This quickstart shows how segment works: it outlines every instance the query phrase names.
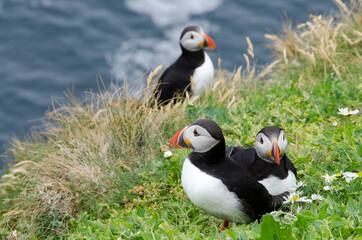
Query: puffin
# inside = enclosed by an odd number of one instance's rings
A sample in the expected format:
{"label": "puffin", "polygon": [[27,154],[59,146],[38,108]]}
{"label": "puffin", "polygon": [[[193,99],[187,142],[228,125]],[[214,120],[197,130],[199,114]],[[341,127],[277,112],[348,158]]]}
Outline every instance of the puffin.
{"label": "puffin", "polygon": [[[197,92],[201,91],[213,80],[214,74],[214,69],[212,61],[204,49],[215,49],[216,46],[213,40],[206,34],[204,32],[202,28],[198,26],[188,26],[182,31],[179,42],[182,52],[178,59],[163,72],[158,81],[158,83],[152,95],[157,99],[158,103],[166,104],[172,100],[177,95],[185,96],[185,92],[195,92],[195,87]],[[193,78],[195,84],[191,84],[191,77]]]}
{"label": "puffin", "polygon": [[286,153],[288,142],[282,129],[276,126],[267,126],[259,131],[256,137],[255,148],[252,147],[248,149],[238,146],[231,146],[227,148],[227,155],[233,159],[235,163],[243,166],[250,171],[253,177],[266,188],[271,195],[278,195],[287,191],[291,191],[297,187],[296,183],[297,171],[292,162],[287,156]]}
{"label": "puffin", "polygon": [[181,177],[182,186],[186,194],[193,204],[210,215],[224,220],[221,230],[227,229],[229,222],[244,223],[248,223],[255,220],[260,220],[263,214],[273,211],[281,207],[287,193],[276,196],[270,195],[265,187],[252,177],[251,173],[242,165],[235,163],[226,153],[225,140],[221,129],[216,122],[208,119],[201,119],[194,122],[177,132],[171,139],[169,145],[172,148],[193,150],[184,161]]}

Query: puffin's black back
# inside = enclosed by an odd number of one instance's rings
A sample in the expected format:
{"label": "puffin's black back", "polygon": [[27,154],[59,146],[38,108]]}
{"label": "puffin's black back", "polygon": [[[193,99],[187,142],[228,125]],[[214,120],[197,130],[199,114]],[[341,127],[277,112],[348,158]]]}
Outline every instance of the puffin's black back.
{"label": "puffin's black back", "polygon": [[256,155],[256,158],[253,163],[252,170],[252,174],[257,180],[261,180],[266,178],[271,175],[276,176],[281,179],[287,178],[288,174],[288,170],[290,170],[295,174],[293,175],[297,176],[296,170],[293,164],[287,156],[285,154],[280,160],[280,166],[275,163],[270,163],[263,160]]}
{"label": "puffin's black back", "polygon": [[191,83],[190,79],[194,72],[197,67],[201,66],[204,61],[204,52],[202,48],[200,51],[192,52],[188,51],[182,47],[182,54],[171,66],[167,68],[161,76],[159,80],[158,85],[154,92],[154,96],[158,97],[158,102],[166,104],[174,97],[177,95],[185,96],[186,91],[191,92]]}
{"label": "puffin's black back", "polygon": [[251,172],[253,163],[256,155],[256,152],[254,148],[246,149],[240,146],[228,146],[230,147],[226,148],[226,156],[230,157],[235,163],[242,166]]}
{"label": "puffin's black back", "polygon": [[276,176],[282,179],[286,178],[288,175],[288,170],[291,170],[297,177],[297,171],[290,159],[285,154],[280,160],[280,166],[275,163],[270,163],[263,160],[256,154],[255,148],[245,149],[241,147],[234,147],[232,146],[227,148],[227,154],[232,158],[235,163],[244,167],[251,172],[252,176],[258,180],[263,180],[271,175]]}

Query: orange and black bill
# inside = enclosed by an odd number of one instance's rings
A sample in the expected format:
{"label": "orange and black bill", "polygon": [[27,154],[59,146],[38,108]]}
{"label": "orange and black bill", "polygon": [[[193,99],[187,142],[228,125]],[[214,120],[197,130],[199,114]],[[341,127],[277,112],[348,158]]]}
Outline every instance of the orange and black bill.
{"label": "orange and black bill", "polygon": [[170,148],[185,149],[191,148],[186,144],[187,139],[185,139],[184,133],[186,132],[187,126],[176,133],[171,139],[169,145]]}
{"label": "orange and black bill", "polygon": [[274,158],[276,163],[279,165],[280,165],[280,152],[279,147],[276,141],[273,142],[272,152],[271,152]]}
{"label": "orange and black bill", "polygon": [[215,43],[214,42],[207,34],[203,33],[203,35],[205,39],[204,44],[204,48],[209,49],[215,49],[216,47]]}

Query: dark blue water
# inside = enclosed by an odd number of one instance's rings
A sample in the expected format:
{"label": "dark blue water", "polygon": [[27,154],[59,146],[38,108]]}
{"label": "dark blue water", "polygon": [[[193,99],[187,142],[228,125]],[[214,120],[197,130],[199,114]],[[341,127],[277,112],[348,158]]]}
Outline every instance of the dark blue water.
{"label": "dark blue water", "polygon": [[[271,1],[257,0],[197,0],[170,1],[164,0],[126,0],[122,1],[110,0],[97,1],[93,0],[82,1],[28,0],[0,0],[0,153],[5,152],[5,147],[15,135],[22,140],[30,131],[30,127],[38,125],[45,112],[52,109],[52,98],[64,97],[64,92],[71,91],[78,99],[82,99],[84,92],[89,90],[98,91],[97,76],[101,76],[107,87],[111,81],[122,80],[126,75],[128,81],[133,81],[146,72],[160,65],[166,66],[180,54],[178,39],[181,31],[185,26],[193,24],[200,25],[215,41],[217,49],[209,53],[216,66],[218,57],[222,59],[222,67],[231,71],[243,63],[243,55],[247,48],[245,37],[249,36],[254,45],[255,58],[259,64],[265,64],[271,61],[271,53],[264,46],[268,43],[263,34],[280,32],[285,14],[296,23],[307,21],[309,14],[328,14],[334,6],[330,0],[275,0]],[[4,166],[5,156],[0,162],[0,169]]]}

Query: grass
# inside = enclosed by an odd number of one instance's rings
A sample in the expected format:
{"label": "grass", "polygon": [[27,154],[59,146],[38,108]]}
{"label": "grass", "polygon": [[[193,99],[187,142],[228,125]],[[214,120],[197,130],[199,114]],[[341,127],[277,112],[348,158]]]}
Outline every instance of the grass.
{"label": "grass", "polygon": [[[149,75],[146,89],[139,94],[145,97],[141,100],[130,97],[128,92],[133,92],[132,86],[126,86],[117,90],[105,90],[100,94],[89,93],[87,98],[82,103],[71,99],[68,104],[58,104],[53,111],[48,113],[44,121],[47,130],[34,135],[25,141],[14,140],[10,149],[13,155],[14,163],[2,178],[0,184],[0,236],[4,238],[23,239],[63,238],[78,239],[271,239],[362,239],[361,210],[361,176],[349,182],[339,175],[330,183],[326,183],[323,175],[344,172],[362,172],[362,131],[360,114],[347,116],[337,114],[338,108],[362,109],[362,77],[360,69],[362,65],[362,17],[361,0],[351,2],[348,7],[340,1],[335,0],[341,11],[339,16],[312,16],[310,21],[293,29],[286,26],[283,36],[267,35],[272,41],[270,47],[275,53],[276,62],[258,72],[252,64],[253,54],[252,44],[248,40],[247,66],[232,73],[224,72],[220,66],[211,88],[198,96],[173,105],[157,108],[149,94],[159,68]],[[253,144],[256,133],[266,125],[278,125],[285,130],[289,143],[288,154],[298,169],[298,178],[305,183],[302,195],[309,197],[313,193],[318,193],[326,199],[310,203],[292,202],[288,212],[277,211],[264,216],[261,223],[254,222],[246,225],[231,224],[230,230],[220,231],[221,220],[208,216],[194,207],[183,192],[180,182],[180,171],[187,152],[174,150],[172,158],[164,158],[163,154],[172,135],[178,130],[193,121],[202,118],[214,119],[222,128],[228,144],[233,145],[240,143]],[[337,189],[328,192],[322,189],[327,185]]]}

